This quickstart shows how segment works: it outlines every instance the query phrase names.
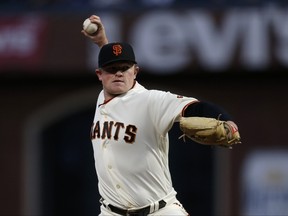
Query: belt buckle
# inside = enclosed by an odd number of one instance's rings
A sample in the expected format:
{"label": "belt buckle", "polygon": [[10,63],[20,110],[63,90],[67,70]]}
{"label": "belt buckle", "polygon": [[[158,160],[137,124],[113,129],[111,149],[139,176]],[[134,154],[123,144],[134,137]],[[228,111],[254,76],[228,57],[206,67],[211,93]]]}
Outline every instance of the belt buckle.
{"label": "belt buckle", "polygon": [[148,209],[144,208],[146,209],[134,210],[127,210],[126,215],[127,216],[147,216],[149,213],[149,207]]}
{"label": "belt buckle", "polygon": [[135,210],[127,210],[126,216],[139,216],[140,215],[139,212],[138,212]]}

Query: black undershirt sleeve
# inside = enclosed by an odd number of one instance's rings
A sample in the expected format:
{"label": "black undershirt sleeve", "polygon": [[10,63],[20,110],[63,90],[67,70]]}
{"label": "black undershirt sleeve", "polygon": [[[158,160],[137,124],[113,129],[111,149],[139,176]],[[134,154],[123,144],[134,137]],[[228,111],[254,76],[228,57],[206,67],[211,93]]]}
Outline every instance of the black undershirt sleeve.
{"label": "black undershirt sleeve", "polygon": [[232,120],[230,115],[221,108],[220,107],[208,102],[203,101],[199,102],[193,103],[186,107],[186,108],[183,112],[183,117],[205,117],[218,119],[224,121]]}

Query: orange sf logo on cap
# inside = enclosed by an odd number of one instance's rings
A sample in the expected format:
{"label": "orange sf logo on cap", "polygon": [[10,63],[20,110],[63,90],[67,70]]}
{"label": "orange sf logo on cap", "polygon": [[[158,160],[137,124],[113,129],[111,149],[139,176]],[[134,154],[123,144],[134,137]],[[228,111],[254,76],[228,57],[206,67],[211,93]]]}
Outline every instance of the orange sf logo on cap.
{"label": "orange sf logo on cap", "polygon": [[122,46],[120,45],[113,45],[113,53],[117,56],[122,53]]}

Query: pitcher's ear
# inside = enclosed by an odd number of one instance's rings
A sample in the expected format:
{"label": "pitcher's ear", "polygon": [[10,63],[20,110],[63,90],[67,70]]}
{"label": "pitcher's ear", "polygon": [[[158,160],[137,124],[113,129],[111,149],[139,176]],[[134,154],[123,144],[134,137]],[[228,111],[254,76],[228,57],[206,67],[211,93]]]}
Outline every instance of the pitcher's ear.
{"label": "pitcher's ear", "polygon": [[135,76],[139,71],[140,69],[138,65],[135,65]]}
{"label": "pitcher's ear", "polygon": [[97,75],[99,80],[101,81],[102,80],[101,77],[102,73],[101,69],[98,69],[98,67],[95,71],[96,75]]}

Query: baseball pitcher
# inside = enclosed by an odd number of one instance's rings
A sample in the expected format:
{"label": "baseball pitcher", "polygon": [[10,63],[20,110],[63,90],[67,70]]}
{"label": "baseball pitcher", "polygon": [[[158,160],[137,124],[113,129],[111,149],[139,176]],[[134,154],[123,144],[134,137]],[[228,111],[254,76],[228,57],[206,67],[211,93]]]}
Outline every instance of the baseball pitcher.
{"label": "baseball pitcher", "polygon": [[240,137],[237,126],[228,116],[215,106],[198,100],[196,98],[180,96],[172,93],[158,90],[149,90],[136,81],[139,70],[133,49],[130,44],[121,42],[109,43],[100,17],[93,15],[88,19],[97,26],[97,31],[91,34],[82,29],[83,34],[92,40],[100,49],[96,74],[103,87],[98,97],[94,119],[91,131],[91,138],[94,152],[95,166],[99,182],[98,181],[99,192],[101,196],[101,215],[139,215],[143,216],[150,215],[189,215],[176,197],[176,192],[172,184],[168,163],[169,140],[168,133],[175,122],[180,122],[180,127],[183,132],[182,139],[189,138],[201,144],[221,146],[231,148],[233,144],[240,143]]}

